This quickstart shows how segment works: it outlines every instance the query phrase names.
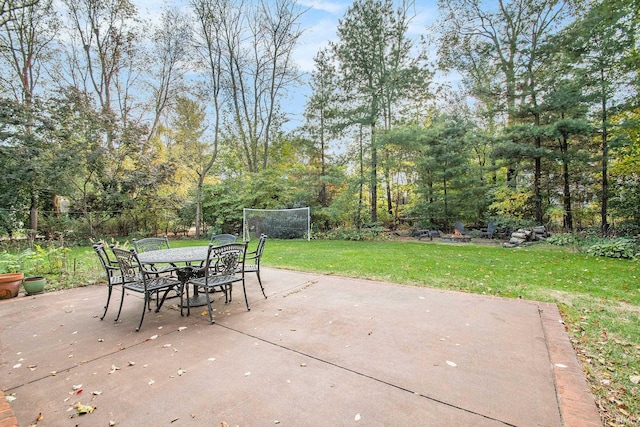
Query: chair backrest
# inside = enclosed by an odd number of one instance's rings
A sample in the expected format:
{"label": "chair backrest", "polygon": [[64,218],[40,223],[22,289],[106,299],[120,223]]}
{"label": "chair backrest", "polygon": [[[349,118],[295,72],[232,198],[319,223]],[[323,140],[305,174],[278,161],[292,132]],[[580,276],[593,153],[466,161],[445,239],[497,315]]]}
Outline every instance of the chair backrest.
{"label": "chair backrest", "polygon": [[212,244],[209,245],[207,261],[205,272],[206,277],[211,274],[230,275],[240,272],[244,275],[243,272],[246,254],[246,250],[248,242],[242,243],[230,243],[219,246]]}
{"label": "chair backrest", "polygon": [[93,245],[93,248],[99,259],[101,264],[105,270],[108,270],[108,267],[117,267],[117,261],[111,260],[109,256],[103,243],[101,242]]}
{"label": "chair backrest", "polygon": [[141,253],[148,252],[156,250],[168,249],[170,248],[169,244],[168,237],[154,237],[144,238],[139,240],[133,239],[132,241],[136,252]]}
{"label": "chair backrest", "polygon": [[104,243],[100,242],[101,243],[94,244],[93,248],[98,257],[101,264],[105,272],[107,282],[110,286],[115,283],[122,283],[121,274],[117,261],[110,258],[106,249]]}
{"label": "chair backrest", "polygon": [[112,247],[111,249],[118,263],[122,276],[126,282],[133,282],[141,278],[144,279],[143,269],[138,259],[137,254],[133,248],[129,250]]}
{"label": "chair backrest", "polygon": [[219,234],[217,235],[212,235],[211,239],[210,240],[210,244],[214,244],[215,246],[219,246],[224,245],[230,243],[234,243],[237,241],[237,237],[235,235],[229,234]]}
{"label": "chair backrest", "polygon": [[489,238],[493,238],[493,234],[494,234],[497,228],[494,222],[489,222],[487,229],[487,234]]}
{"label": "chair backrest", "polygon": [[264,248],[266,242],[267,236],[266,234],[261,234],[255,254],[256,264],[258,264],[259,266],[260,261]]}

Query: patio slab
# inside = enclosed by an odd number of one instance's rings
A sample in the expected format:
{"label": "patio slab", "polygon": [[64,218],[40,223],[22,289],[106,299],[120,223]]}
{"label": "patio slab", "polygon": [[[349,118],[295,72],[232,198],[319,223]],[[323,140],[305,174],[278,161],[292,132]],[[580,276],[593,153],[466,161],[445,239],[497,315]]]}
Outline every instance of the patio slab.
{"label": "patio slab", "polygon": [[[21,426],[29,426],[41,415],[40,426],[147,425],[292,425],[365,425],[369,426],[444,425],[588,426],[602,423],[555,305],[406,286],[374,281],[265,268],[262,275],[269,299],[263,299],[255,275],[248,275],[247,285],[252,311],[247,311],[238,285],[229,305],[215,293],[216,325],[210,325],[204,308],[193,309],[190,317],[181,317],[175,299],[167,302],[160,313],[148,313],[140,332],[135,332],[142,306],[138,295],[126,295],[120,322],[114,323],[118,300],[117,295],[104,321],[99,320],[106,295],[105,286],[92,286],[0,301],[0,386],[5,394],[15,397],[10,406]],[[92,413],[79,416],[73,405],[79,403],[96,406]]]}

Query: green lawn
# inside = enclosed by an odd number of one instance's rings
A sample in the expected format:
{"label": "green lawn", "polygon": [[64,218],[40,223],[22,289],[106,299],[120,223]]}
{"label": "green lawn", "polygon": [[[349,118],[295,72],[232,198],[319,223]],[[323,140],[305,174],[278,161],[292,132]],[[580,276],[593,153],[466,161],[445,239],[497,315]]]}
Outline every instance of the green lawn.
{"label": "green lawn", "polygon": [[[640,327],[640,291],[637,261],[593,257],[544,244],[515,249],[473,244],[446,244],[412,241],[386,241],[374,242],[273,240],[267,242],[263,258],[263,266],[283,268],[381,280],[404,284],[557,303],[562,313],[569,334],[587,376],[605,423],[613,425],[636,425],[640,420]],[[99,280],[99,266],[90,249],[76,248],[67,253],[67,264],[73,264],[75,270],[63,280],[74,286]],[[170,242],[173,247],[208,243],[204,241],[179,240]],[[250,249],[257,243],[252,241]]]}

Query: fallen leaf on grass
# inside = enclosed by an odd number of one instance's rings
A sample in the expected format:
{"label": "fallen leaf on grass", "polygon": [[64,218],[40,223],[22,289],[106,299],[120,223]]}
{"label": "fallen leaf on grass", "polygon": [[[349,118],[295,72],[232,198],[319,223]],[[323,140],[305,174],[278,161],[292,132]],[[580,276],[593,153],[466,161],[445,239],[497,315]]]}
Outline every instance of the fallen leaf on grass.
{"label": "fallen leaf on grass", "polygon": [[640,375],[630,376],[630,381],[634,384],[640,384]]}

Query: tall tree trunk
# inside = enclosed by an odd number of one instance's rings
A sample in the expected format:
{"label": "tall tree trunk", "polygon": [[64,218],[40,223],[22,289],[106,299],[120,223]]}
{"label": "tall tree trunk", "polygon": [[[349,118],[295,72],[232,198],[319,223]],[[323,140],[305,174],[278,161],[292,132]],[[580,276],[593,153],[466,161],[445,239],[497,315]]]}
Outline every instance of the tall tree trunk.
{"label": "tall tree trunk", "polygon": [[377,149],[375,145],[375,123],[372,123],[371,126],[371,222],[373,223],[377,222]]}
{"label": "tall tree trunk", "polygon": [[563,195],[564,215],[564,219],[563,221],[565,230],[571,232],[573,231],[573,225],[572,208],[570,186],[569,162],[567,157],[568,153],[568,140],[563,136],[561,143],[561,149],[563,160],[562,159],[563,167]]}
{"label": "tall tree trunk", "polygon": [[607,219],[608,197],[608,146],[607,123],[607,115],[606,94],[604,86],[605,82],[604,70],[601,70],[601,80],[603,85],[602,92],[602,100],[601,104],[602,108],[602,190],[601,213],[601,229],[603,234],[606,236],[609,230],[609,225]]}

